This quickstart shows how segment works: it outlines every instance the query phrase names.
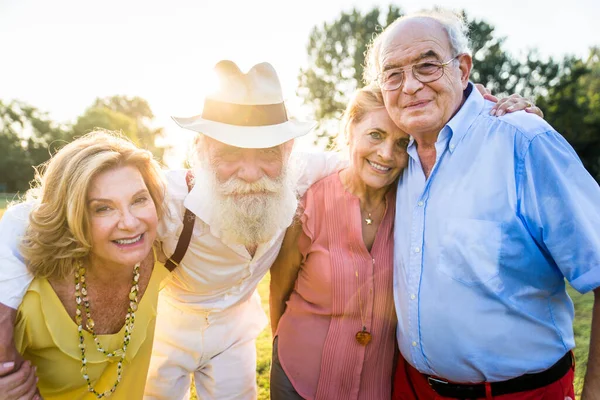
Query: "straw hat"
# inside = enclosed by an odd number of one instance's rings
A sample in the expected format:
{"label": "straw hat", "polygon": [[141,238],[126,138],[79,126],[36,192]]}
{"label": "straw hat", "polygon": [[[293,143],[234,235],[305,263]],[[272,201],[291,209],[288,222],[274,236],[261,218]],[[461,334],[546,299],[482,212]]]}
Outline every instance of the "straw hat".
{"label": "straw hat", "polygon": [[185,118],[172,117],[174,121],[183,128],[198,132],[228,145],[244,148],[266,148],[276,146],[295,138],[306,134],[317,124],[313,122],[305,122],[288,119],[283,100],[281,86],[276,72],[272,65],[266,62],[255,65],[246,74],[242,73],[237,65],[233,61],[224,60],[217,63],[214,69],[220,81],[219,90],[206,96],[203,110],[201,115]]}

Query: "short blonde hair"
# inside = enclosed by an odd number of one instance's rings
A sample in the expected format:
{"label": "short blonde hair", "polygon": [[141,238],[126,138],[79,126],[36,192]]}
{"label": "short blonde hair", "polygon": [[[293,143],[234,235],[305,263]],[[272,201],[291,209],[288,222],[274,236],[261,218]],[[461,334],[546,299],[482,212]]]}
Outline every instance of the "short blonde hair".
{"label": "short blonde hair", "polygon": [[370,85],[359,89],[357,89],[352,96],[341,118],[340,131],[342,134],[338,141],[338,146],[344,148],[351,138],[350,137],[350,132],[352,125],[361,121],[368,113],[377,109],[385,108],[383,100],[383,96],[381,90],[375,85]]}
{"label": "short blonde hair", "polygon": [[73,141],[62,148],[47,162],[36,169],[34,185],[27,195],[28,200],[36,200],[35,205],[30,214],[29,223],[20,249],[30,271],[36,277],[66,277],[73,273],[78,264],[89,256],[91,244],[90,221],[87,204],[88,191],[92,180],[99,173],[118,167],[128,165],[135,166],[140,171],[160,218],[164,212],[165,185],[160,166],[149,151],[140,149],[127,139],[117,133],[106,131],[94,131]]}

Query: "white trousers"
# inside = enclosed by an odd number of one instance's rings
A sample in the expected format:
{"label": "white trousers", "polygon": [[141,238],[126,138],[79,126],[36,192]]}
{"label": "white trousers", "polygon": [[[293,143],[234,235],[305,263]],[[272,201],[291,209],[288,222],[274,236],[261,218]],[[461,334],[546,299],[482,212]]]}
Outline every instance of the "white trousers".
{"label": "white trousers", "polygon": [[228,310],[217,312],[210,312],[194,310],[165,296],[159,296],[155,337],[144,399],[161,400],[165,399],[174,400],[189,399],[192,373],[194,376],[196,392],[200,400],[215,399],[223,400],[232,399],[253,400],[257,398],[256,377],[256,357],[255,340],[267,322],[258,294],[255,292],[251,299]]}

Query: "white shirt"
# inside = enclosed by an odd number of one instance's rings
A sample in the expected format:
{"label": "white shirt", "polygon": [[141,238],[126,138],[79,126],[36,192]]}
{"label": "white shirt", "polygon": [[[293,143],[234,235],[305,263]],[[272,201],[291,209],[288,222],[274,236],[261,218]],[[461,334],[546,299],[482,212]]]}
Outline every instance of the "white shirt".
{"label": "white shirt", "polygon": [[28,217],[33,204],[30,203],[21,203],[7,209],[0,219],[0,302],[12,308],[17,309],[21,302],[29,285],[33,278],[26,268],[22,257],[18,248],[22,238],[28,225]]}
{"label": "white shirt", "polygon": [[[167,205],[170,215],[164,217],[159,227],[159,237],[163,244],[163,250],[168,257],[173,253],[183,226],[182,218],[187,206],[196,216],[192,238],[188,249],[182,261],[167,281],[161,295],[190,307],[208,311],[223,310],[248,300],[274,261],[279,251],[285,231],[280,231],[267,243],[259,245],[253,258],[243,245],[226,245],[211,233],[207,220],[207,197],[202,195],[203,186],[198,181],[189,195],[185,179],[186,170],[167,171],[167,182],[168,188]],[[15,309],[19,306],[32,279],[26,268],[18,248],[22,236],[26,229],[31,204],[21,204],[8,209],[0,220],[0,302]],[[296,162],[301,169],[298,184],[298,193],[300,197],[316,181],[331,174],[344,164],[337,153],[293,153],[290,162]]]}

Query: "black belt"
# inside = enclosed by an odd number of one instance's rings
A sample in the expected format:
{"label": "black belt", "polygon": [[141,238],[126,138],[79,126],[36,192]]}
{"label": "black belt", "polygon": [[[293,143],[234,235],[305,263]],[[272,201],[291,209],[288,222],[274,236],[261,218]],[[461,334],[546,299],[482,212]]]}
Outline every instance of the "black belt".
{"label": "black belt", "polygon": [[[568,351],[558,362],[548,369],[539,373],[523,375],[506,381],[498,382],[494,382],[490,384],[492,396],[496,396],[513,393],[538,389],[557,381],[565,375],[573,365],[572,353]],[[434,391],[443,397],[447,397],[461,399],[474,399],[486,397],[486,389],[484,383],[476,384],[457,384],[448,382],[434,377],[428,376],[427,381]]]}

